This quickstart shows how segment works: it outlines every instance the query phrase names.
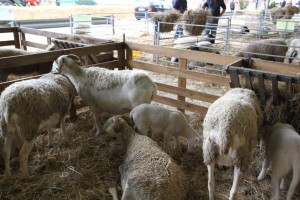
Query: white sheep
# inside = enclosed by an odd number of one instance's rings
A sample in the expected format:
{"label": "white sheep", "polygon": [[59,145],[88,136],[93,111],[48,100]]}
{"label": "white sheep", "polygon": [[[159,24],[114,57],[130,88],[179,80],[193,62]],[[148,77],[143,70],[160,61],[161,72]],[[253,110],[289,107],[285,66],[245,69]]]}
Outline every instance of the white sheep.
{"label": "white sheep", "polygon": [[134,129],[120,116],[115,116],[107,120],[104,126],[109,134],[113,135],[120,139],[126,151],[125,157],[123,162],[119,169],[121,176],[121,183],[123,191],[122,199],[125,200],[141,199],[146,200],[184,200],[187,194],[188,181],[186,175],[178,165],[174,162],[172,158],[159,147],[155,141],[146,136],[135,133]]}
{"label": "white sheep", "polygon": [[148,75],[143,72],[136,70],[124,70],[116,71],[97,67],[81,68],[80,65],[80,58],[74,55],[66,55],[58,58],[53,65],[53,70],[57,69],[62,74],[68,77],[75,87],[79,95],[90,108],[94,116],[96,130],[99,135],[101,131],[101,123],[97,120],[101,112],[105,111],[112,114],[122,114],[131,111],[132,108],[142,103],[150,103],[152,99],[156,94],[157,90],[155,85]]}
{"label": "white sheep", "polygon": [[[296,58],[300,59],[300,39],[293,39],[290,44],[290,46],[289,50],[290,54],[289,63],[292,63],[294,58]],[[299,63],[300,65],[300,60]]]}
{"label": "white sheep", "polygon": [[72,85],[68,79],[61,75],[47,74],[37,79],[27,80],[14,83],[7,87],[2,93],[0,99],[0,131],[1,129],[0,135],[5,138],[4,150],[3,151],[5,163],[5,176],[10,177],[11,175],[9,160],[11,152],[11,147],[13,138],[18,138],[24,141],[21,149],[19,155],[21,174],[24,178],[28,177],[28,157],[36,139],[42,132],[47,131],[49,132],[49,144],[53,143],[53,137],[51,131],[51,129],[56,127],[60,122],[65,135],[65,117],[70,107],[75,91]]}
{"label": "white sheep", "polygon": [[173,110],[166,108],[162,106],[151,104],[141,104],[132,109],[130,116],[134,123],[139,133],[149,136],[153,138],[153,137],[158,135],[163,137],[164,147],[170,142],[172,137],[176,137],[181,136],[186,138],[188,142],[188,148],[187,152],[192,153],[196,151],[201,147],[202,143],[202,136],[197,133],[189,124],[186,119],[182,112],[177,110]]}
{"label": "white sheep", "polygon": [[234,177],[229,199],[236,199],[237,193],[237,188],[239,184],[241,172],[245,172],[247,169],[251,161],[251,154],[257,142],[257,135],[262,123],[262,113],[257,96],[254,92],[248,89],[237,88],[231,90],[211,104],[205,117],[203,124],[203,152],[204,162],[207,166],[208,170],[208,182],[209,198],[210,200],[214,199],[214,190],[215,186],[214,177],[214,170],[215,164],[229,166],[234,166]]}
{"label": "white sheep", "polygon": [[[52,68],[52,62],[45,62],[47,63],[42,63],[34,64],[27,66],[22,66],[10,68],[1,68],[0,71],[0,82],[5,82],[10,74],[19,75],[24,75],[35,72],[39,74],[45,74],[50,72]],[[31,52],[20,49],[16,49],[10,48],[1,47],[0,50],[0,58],[13,56],[28,55],[36,53],[39,53],[37,52]]]}
{"label": "white sheep", "polygon": [[243,46],[235,56],[251,58],[258,58],[264,60],[275,61],[280,62],[284,62],[285,57],[288,49],[287,45],[285,41],[280,39],[264,39],[258,41],[254,43],[250,43],[246,45]]}
{"label": "white sheep", "polygon": [[294,193],[300,181],[300,137],[299,135],[292,126],[288,124],[277,123],[272,126],[268,126],[264,127],[261,139],[262,144],[266,147],[265,152],[265,158],[263,162],[262,169],[257,179],[260,181],[264,179],[266,175],[267,168],[272,165],[272,200],[280,200],[280,181],[285,181],[283,180],[289,173],[293,172],[293,176],[292,181],[289,188],[286,199],[291,200]]}

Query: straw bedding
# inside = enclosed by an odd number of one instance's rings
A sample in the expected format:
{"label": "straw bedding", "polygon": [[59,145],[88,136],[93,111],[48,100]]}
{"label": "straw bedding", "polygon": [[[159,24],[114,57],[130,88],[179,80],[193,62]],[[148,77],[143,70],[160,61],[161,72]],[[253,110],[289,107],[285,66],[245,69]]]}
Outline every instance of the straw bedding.
{"label": "straw bedding", "polygon": [[[115,149],[115,141],[106,134],[95,136],[92,130],[93,124],[92,113],[86,108],[82,108],[78,118],[74,123],[68,123],[68,129],[70,138],[69,142],[61,142],[62,135],[59,129],[55,135],[55,140],[54,147],[50,148],[46,146],[48,139],[46,134],[39,137],[35,147],[29,158],[29,169],[31,176],[29,180],[20,180],[19,164],[13,164],[13,176],[8,179],[4,179],[3,175],[4,171],[4,167],[1,168],[0,189],[1,187],[0,199],[18,200],[41,199],[45,200],[56,199],[82,199],[87,200],[91,199],[95,200],[99,199],[106,200],[112,199],[107,190],[109,187],[116,186],[118,189],[119,198],[121,196],[120,179],[118,168],[122,162],[123,154],[117,146]],[[191,200],[208,199],[207,184],[207,170],[203,163],[202,153],[192,155],[182,154],[173,154],[174,159],[181,166],[188,176],[190,180],[190,190],[187,199]],[[265,180],[261,182],[256,182],[256,177],[259,173],[261,166],[263,152],[257,148],[255,151],[255,157],[247,173],[242,179],[238,194],[238,199],[270,199],[270,176]],[[228,195],[232,182],[232,168],[216,169],[216,199],[225,199]],[[189,121],[194,128],[201,133],[201,125],[203,118],[197,114],[188,116]],[[103,122],[111,116],[107,114],[102,115]],[[300,194],[298,190],[296,197],[299,198]]]}

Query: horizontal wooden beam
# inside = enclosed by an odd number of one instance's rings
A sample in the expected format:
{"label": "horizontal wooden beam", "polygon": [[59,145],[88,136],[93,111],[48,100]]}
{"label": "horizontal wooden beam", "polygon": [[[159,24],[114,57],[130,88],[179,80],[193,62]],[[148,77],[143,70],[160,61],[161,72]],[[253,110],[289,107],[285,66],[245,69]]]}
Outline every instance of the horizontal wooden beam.
{"label": "horizontal wooden beam", "polygon": [[15,45],[15,41],[13,40],[8,40],[6,41],[0,41],[0,46],[8,46]]}
{"label": "horizontal wooden beam", "polygon": [[101,52],[105,52],[115,50],[117,50],[119,45],[124,45],[121,43],[111,43],[109,44],[92,46],[84,47],[80,47],[68,49],[59,50],[55,51],[39,53],[30,54],[30,55],[15,56],[0,58],[0,69],[3,68],[11,68],[19,66],[29,65],[33,64],[42,63],[50,61],[53,61],[62,55],[74,54],[79,56],[92,54],[96,54]]}
{"label": "horizontal wooden beam", "polygon": [[194,99],[207,102],[212,103],[220,97],[218,96],[209,94],[192,90],[187,89],[164,84],[156,82],[155,83],[156,85],[158,90],[169,93]]}
{"label": "horizontal wooden beam", "polygon": [[191,71],[192,70],[187,70],[171,67],[164,66],[160,65],[147,63],[139,61],[128,60],[127,62],[127,66],[131,68],[141,69],[154,72],[161,73],[178,77],[190,79],[204,82],[228,86],[230,81],[229,77],[214,75],[197,72]]}
{"label": "horizontal wooden beam", "polygon": [[15,32],[13,31],[17,32],[18,30],[18,28],[16,27],[7,27],[3,28],[0,28],[0,33],[4,33]]}
{"label": "horizontal wooden beam", "polygon": [[193,112],[197,112],[202,115],[205,115],[207,112],[208,108],[203,106],[192,104],[188,102],[172,99],[170,98],[157,95],[156,95],[153,100],[153,101],[167,105],[178,108],[179,109],[188,110]]}
{"label": "horizontal wooden beam", "polygon": [[240,57],[230,56],[218,54],[204,52],[188,50],[184,49],[178,49],[167,47],[158,46],[141,44],[139,43],[126,42],[126,47],[130,50],[135,50],[144,52],[149,53],[167,56],[172,57],[183,58],[189,60],[204,62],[217,64],[222,65],[227,65],[235,62],[241,59]]}
{"label": "horizontal wooden beam", "polygon": [[250,68],[260,70],[275,72],[281,73],[283,74],[296,75],[300,73],[300,66],[298,65],[284,63],[278,62],[266,61],[258,59],[251,59],[251,61]]}

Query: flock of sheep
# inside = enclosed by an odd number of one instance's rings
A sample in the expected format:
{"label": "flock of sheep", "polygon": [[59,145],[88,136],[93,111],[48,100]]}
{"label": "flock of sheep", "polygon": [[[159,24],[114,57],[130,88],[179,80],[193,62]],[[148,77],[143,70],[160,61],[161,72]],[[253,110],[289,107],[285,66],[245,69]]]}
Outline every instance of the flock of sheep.
{"label": "flock of sheep", "polygon": [[[105,69],[97,67],[82,68],[80,58],[75,55],[63,55],[53,62],[52,73],[45,74],[41,78],[22,81],[11,84],[1,93],[0,102],[0,134],[2,138],[0,143],[3,147],[3,157],[5,164],[5,177],[11,177],[10,160],[14,154],[19,154],[20,169],[22,178],[29,178],[28,165],[28,158],[36,139],[42,133],[48,130],[50,146],[53,142],[52,129],[60,124],[66,138],[65,119],[76,92],[89,107],[93,114],[95,135],[104,134],[110,134],[121,142],[123,150],[126,152],[123,163],[119,168],[123,192],[122,199],[159,199],[163,200],[172,199],[185,199],[189,188],[189,181],[180,166],[165,151],[166,146],[174,143],[174,148],[187,149],[187,153],[203,153],[204,162],[208,170],[208,185],[209,199],[214,199],[215,184],[214,172],[215,164],[229,166],[234,166],[233,184],[230,193],[229,199],[237,199],[237,189],[242,176],[246,171],[252,161],[252,153],[259,139],[266,149],[266,153],[261,172],[257,179],[262,181],[265,177],[267,168],[272,164],[272,199],[280,199],[279,187],[284,187],[286,177],[292,172],[292,179],[286,199],[291,199],[300,180],[300,136],[290,125],[278,123],[272,126],[263,128],[263,116],[257,96],[252,90],[237,88],[231,90],[210,105],[203,123],[203,133],[197,133],[190,125],[183,114],[179,111],[168,109],[162,106],[151,104],[152,99],[157,92],[156,86],[147,74],[138,70],[126,70],[118,71]],[[103,126],[99,121],[100,115],[103,111],[116,115],[107,120]],[[118,199],[115,188],[108,188],[114,199]],[[162,138],[163,144],[162,148],[155,142],[156,138]],[[129,116],[124,114],[130,112]]]}

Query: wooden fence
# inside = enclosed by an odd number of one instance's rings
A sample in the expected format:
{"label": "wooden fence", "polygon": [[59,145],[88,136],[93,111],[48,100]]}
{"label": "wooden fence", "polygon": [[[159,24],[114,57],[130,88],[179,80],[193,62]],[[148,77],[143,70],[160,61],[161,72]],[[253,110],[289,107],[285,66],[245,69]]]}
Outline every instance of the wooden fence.
{"label": "wooden fence", "polygon": [[[196,102],[205,102],[209,104],[215,101],[219,96],[186,88],[188,80],[193,80],[199,82],[209,83],[227,87],[234,86],[232,83],[233,74],[217,75],[197,72],[192,70],[188,70],[187,61],[191,60],[218,64],[224,66],[224,73],[231,67],[242,67],[246,65],[252,69],[257,71],[262,70],[271,72],[275,74],[281,74],[281,76],[293,75],[294,76],[300,72],[299,66],[295,65],[265,61],[254,59],[246,62],[242,58],[238,57],[177,49],[127,42],[115,42],[92,38],[87,38],[97,44],[91,46],[71,48],[42,53],[38,53],[30,55],[0,58],[0,69],[33,64],[42,62],[53,61],[61,55],[68,54],[75,54],[79,56],[95,54],[101,56],[101,52],[113,52],[115,56],[113,60],[107,62],[95,63],[92,65],[123,69],[127,68],[132,69],[140,69],[160,74],[164,74],[172,76],[177,80],[177,86],[172,85],[159,82],[155,82],[159,91],[176,95],[177,99],[160,95],[155,96],[154,101],[177,108],[181,110],[187,110],[200,113],[205,116],[208,106],[204,106]],[[66,34],[61,34],[26,28],[0,28],[0,33],[12,33],[15,39],[11,41],[0,41],[0,46],[4,46],[13,45],[17,48],[22,48],[33,47],[43,49],[50,43],[52,38],[65,38],[71,35]],[[145,62],[139,61],[133,58],[133,51],[138,51],[151,54],[155,54],[179,58],[179,67],[166,66],[151,62]],[[47,44],[43,44],[36,42],[31,42],[26,40],[26,34],[42,36],[47,38]],[[0,91],[13,82],[0,83]],[[195,101],[189,102],[185,98],[193,99]],[[244,75],[243,73],[235,73],[239,76]]]}

